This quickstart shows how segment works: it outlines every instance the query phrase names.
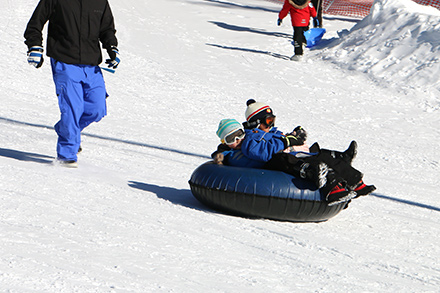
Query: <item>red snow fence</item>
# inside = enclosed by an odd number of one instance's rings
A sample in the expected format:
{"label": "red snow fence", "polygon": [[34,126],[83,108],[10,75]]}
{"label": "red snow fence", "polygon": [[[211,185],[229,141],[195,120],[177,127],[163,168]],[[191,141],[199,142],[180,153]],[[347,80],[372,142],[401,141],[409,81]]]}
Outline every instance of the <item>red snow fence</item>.
{"label": "red snow fence", "polygon": [[326,14],[345,16],[352,17],[358,17],[362,18],[368,15],[374,0],[323,0],[323,13]]}
{"label": "red snow fence", "polygon": [[[326,14],[351,17],[359,18],[363,18],[368,15],[373,4],[374,0],[323,0],[323,13]],[[422,5],[431,6],[436,8],[440,10],[440,0],[412,0],[415,2]],[[284,0],[265,0],[267,1],[279,3],[284,3]]]}

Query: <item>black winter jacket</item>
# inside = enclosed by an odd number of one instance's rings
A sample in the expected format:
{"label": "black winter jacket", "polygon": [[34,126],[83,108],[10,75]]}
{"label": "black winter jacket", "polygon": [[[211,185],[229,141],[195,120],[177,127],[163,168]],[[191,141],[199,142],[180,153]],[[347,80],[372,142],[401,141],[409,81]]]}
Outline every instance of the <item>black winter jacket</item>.
{"label": "black winter jacket", "polygon": [[47,55],[59,61],[70,64],[99,65],[102,61],[102,57],[99,42],[101,42],[103,47],[107,49],[118,44],[115,34],[114,21],[110,7],[107,0],[41,0],[35,10],[28,24],[24,35],[25,39],[25,43],[29,48],[33,46],[42,46],[42,30],[46,22],[49,21],[47,41]]}

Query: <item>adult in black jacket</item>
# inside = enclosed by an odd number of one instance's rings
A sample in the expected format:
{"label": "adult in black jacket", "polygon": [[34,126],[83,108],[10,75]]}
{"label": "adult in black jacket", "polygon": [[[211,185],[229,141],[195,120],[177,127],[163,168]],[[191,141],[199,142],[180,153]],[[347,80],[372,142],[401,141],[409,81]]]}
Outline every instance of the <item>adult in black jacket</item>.
{"label": "adult in black jacket", "polygon": [[49,20],[47,40],[47,54],[51,59],[51,64],[61,115],[60,121],[54,126],[58,135],[57,152],[57,160],[65,166],[77,167],[77,153],[80,147],[81,137],[81,131],[92,122],[99,122],[106,114],[106,105],[105,101],[107,94],[101,70],[98,66],[102,61],[100,42],[107,51],[110,57],[106,62],[111,69],[116,69],[120,61],[117,46],[118,45],[113,16],[107,0],[41,0],[37,6],[28,24],[24,34],[25,43],[28,47],[28,63],[38,68],[42,67],[43,59],[42,29]]}

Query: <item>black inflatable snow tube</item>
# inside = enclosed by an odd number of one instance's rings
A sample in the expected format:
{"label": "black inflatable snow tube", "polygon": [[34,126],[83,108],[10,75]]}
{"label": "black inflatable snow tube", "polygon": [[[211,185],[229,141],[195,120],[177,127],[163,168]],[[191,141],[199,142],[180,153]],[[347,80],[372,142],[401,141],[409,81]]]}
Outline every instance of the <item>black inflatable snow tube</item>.
{"label": "black inflatable snow tube", "polygon": [[220,165],[209,162],[198,167],[193,173],[189,181],[192,193],[199,201],[216,210],[239,216],[263,218],[285,221],[300,222],[318,222],[325,221],[336,215],[345,207],[345,203],[332,206],[328,206],[322,197],[319,191],[313,184],[280,171],[235,167]]}

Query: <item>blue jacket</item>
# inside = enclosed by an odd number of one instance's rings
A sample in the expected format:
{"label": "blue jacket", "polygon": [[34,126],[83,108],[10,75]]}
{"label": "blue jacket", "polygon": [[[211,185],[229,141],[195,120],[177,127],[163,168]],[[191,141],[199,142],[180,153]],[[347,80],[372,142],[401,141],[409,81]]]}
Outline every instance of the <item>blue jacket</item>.
{"label": "blue jacket", "polygon": [[273,127],[269,132],[265,132],[261,130],[256,128],[251,130],[245,130],[246,136],[241,146],[241,149],[244,155],[250,159],[262,162],[266,162],[270,160],[273,155],[284,150],[285,146],[282,132],[278,131],[276,127]]}
{"label": "blue jacket", "polygon": [[232,166],[242,167],[253,168],[262,168],[265,164],[265,162],[250,159],[243,154],[242,150],[228,150],[230,151],[223,152],[224,156],[224,161],[225,165]]}
{"label": "blue jacket", "polygon": [[223,152],[225,157],[224,160],[226,165],[243,167],[258,168],[262,168],[266,162],[270,160],[274,154],[278,153],[284,149],[284,143],[282,139],[283,134],[274,127],[267,133],[259,129],[245,130],[246,136],[242,143],[240,150],[231,150]]}

